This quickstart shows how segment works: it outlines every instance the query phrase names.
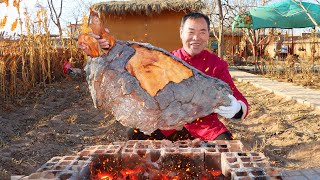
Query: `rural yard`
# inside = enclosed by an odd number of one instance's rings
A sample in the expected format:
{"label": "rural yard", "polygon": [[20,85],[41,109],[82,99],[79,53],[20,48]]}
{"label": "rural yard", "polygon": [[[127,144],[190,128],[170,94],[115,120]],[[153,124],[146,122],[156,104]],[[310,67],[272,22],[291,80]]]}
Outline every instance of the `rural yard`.
{"label": "rural yard", "polygon": [[[98,162],[90,154],[75,156],[65,164],[55,161],[46,163],[54,157],[75,155],[89,146],[106,145],[102,151],[92,151],[94,155],[109,156],[103,153],[108,147],[117,147],[110,153],[113,159],[98,160],[104,168],[110,168],[122,177],[129,179],[137,174],[153,179],[152,172],[162,179],[185,177],[188,173],[197,178],[208,179],[216,178],[237,179],[252,177],[256,179],[271,178],[301,177],[314,178],[313,173],[292,175],[314,167],[318,179],[320,173],[320,107],[316,110],[283,96],[300,93],[297,97],[309,98],[318,104],[319,93],[309,97],[310,91],[302,88],[298,90],[268,80],[275,80],[309,88],[320,92],[320,36],[319,32],[320,6],[314,3],[290,0],[276,2],[254,1],[153,0],[109,1],[71,1],[67,0],[49,1],[0,0],[0,130],[0,180],[9,180],[14,176],[36,179],[47,177],[67,179],[91,179],[76,170],[83,168],[92,176],[92,166],[100,173],[101,179],[112,179],[103,175],[110,173],[95,167],[92,162]],[[210,134],[205,127],[207,121],[202,116],[206,115],[219,105],[229,104],[225,89],[239,100],[243,99],[234,88],[226,66],[218,57],[226,61],[230,68],[246,71],[247,75],[233,81],[249,102],[249,115],[242,121],[219,118],[230,130],[235,141],[211,142],[195,140],[197,145],[208,149],[174,149],[162,140],[152,156],[149,145],[129,145],[139,150],[126,151],[124,142],[128,142],[126,125],[137,127],[144,132],[150,132],[160,127],[179,127],[179,123],[199,120],[195,123],[202,130],[192,130],[206,135]],[[218,113],[235,117],[241,116],[239,105],[233,101],[232,106]],[[195,162],[207,172],[193,171],[190,155],[197,154]],[[211,84],[215,80],[198,73],[195,69],[226,82],[232,91],[222,83]],[[120,153],[125,152],[128,158],[134,153],[143,159],[125,161]],[[158,160],[173,163],[174,170],[163,171],[163,167],[171,166],[158,164]],[[254,75],[263,75],[254,79],[255,85],[242,81]],[[181,169],[183,162],[186,168],[182,174],[172,172]],[[100,113],[94,106],[92,98],[99,107],[106,111]],[[137,167],[137,161],[144,166],[152,165],[150,169]],[[282,96],[270,92],[277,87]],[[267,88],[257,83],[258,78],[264,84],[269,83]],[[297,34],[295,28],[307,28]],[[135,166],[129,168],[125,167],[129,161]],[[289,171],[280,171],[269,167],[269,163],[273,167]],[[83,71],[86,64],[87,77],[87,82]],[[229,145],[236,142],[239,150]],[[109,166],[108,162],[116,164],[117,168]],[[153,126],[152,120],[162,122]],[[298,102],[310,103],[304,98]],[[64,167],[68,174],[61,175]],[[217,169],[209,169],[210,164]],[[42,166],[47,164],[41,170],[35,173]],[[121,177],[114,174],[113,179]],[[169,155],[169,160],[162,157]]]}
{"label": "rural yard", "polygon": [[[107,144],[111,142],[127,140],[125,134],[126,128],[115,121],[111,114],[100,114],[93,106],[86,82],[81,80],[69,80],[51,84],[46,87],[40,87],[30,90],[28,94],[16,102],[1,109],[0,114],[0,179],[10,179],[10,175],[28,175],[34,172],[54,156],[72,155],[90,145]],[[256,88],[249,84],[236,82],[238,87],[248,99],[250,106],[250,112],[246,120],[238,122],[230,121],[224,121],[234,134],[236,139],[242,141],[248,151],[263,152],[269,159],[273,166],[283,169],[297,169],[315,167],[320,167],[320,144],[319,140],[320,132],[320,115],[308,107],[298,104],[293,101],[288,101],[269,92]]]}

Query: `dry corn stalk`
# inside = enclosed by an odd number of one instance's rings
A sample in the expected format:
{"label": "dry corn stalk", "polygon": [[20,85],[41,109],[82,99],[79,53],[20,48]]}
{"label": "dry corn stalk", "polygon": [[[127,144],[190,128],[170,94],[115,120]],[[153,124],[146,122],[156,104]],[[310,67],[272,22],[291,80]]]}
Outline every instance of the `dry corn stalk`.
{"label": "dry corn stalk", "polygon": [[5,78],[5,73],[6,75],[5,68],[5,63],[3,58],[1,59],[0,60],[0,88],[1,86],[0,90],[1,94],[5,94],[6,86],[5,81],[6,83]]}
{"label": "dry corn stalk", "polygon": [[12,23],[11,27],[11,31],[14,31],[16,28],[18,23],[18,19],[17,19]]}
{"label": "dry corn stalk", "polygon": [[83,19],[82,17],[82,22],[81,33],[83,33],[83,34],[92,32],[92,29],[89,27],[88,20],[89,19],[87,15],[84,15]]}
{"label": "dry corn stalk", "polygon": [[17,87],[16,89],[17,84],[16,83],[17,79],[16,75],[17,77],[17,56],[12,56],[9,63],[10,73],[10,89],[9,87],[10,93],[10,97],[13,98],[14,98],[14,97],[17,93]]}
{"label": "dry corn stalk", "polygon": [[0,29],[3,29],[5,27],[7,20],[7,16],[4,16],[4,18],[0,20]]}
{"label": "dry corn stalk", "polygon": [[6,4],[7,8],[9,5],[9,0],[2,0],[2,2]]}
{"label": "dry corn stalk", "polygon": [[21,9],[20,8],[20,4],[21,0],[14,0],[13,2],[13,6],[16,7],[17,10]]}
{"label": "dry corn stalk", "polygon": [[[2,103],[8,104],[12,102],[17,95],[26,93],[30,87],[32,87],[39,83],[44,84],[51,83],[53,78],[59,78],[62,74],[63,59],[72,57],[77,62],[79,58],[83,59],[83,53],[76,46],[75,40],[66,40],[65,43],[69,47],[61,47],[56,41],[51,39],[47,23],[47,16],[45,10],[41,9],[37,14],[36,20],[40,22],[39,24],[34,24],[33,21],[28,14],[25,14],[25,19],[24,24],[26,31],[26,36],[20,36],[20,39],[18,40],[0,38],[0,107],[4,107]],[[23,23],[18,17],[11,26],[12,30],[16,29],[18,22]],[[7,20],[6,18],[0,19],[0,23],[5,24]],[[18,3],[15,7],[19,7]],[[20,2],[21,1],[16,1],[16,3]]]}

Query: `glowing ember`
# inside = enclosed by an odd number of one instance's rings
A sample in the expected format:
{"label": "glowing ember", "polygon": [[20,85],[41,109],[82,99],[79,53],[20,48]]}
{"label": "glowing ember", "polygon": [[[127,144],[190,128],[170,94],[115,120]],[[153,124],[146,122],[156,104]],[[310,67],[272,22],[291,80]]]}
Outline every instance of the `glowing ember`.
{"label": "glowing ember", "polygon": [[126,177],[127,176],[136,174],[142,172],[143,169],[140,167],[139,168],[133,169],[127,169],[121,170],[121,174]]}
{"label": "glowing ember", "polygon": [[217,177],[221,175],[223,173],[220,171],[210,170],[209,172],[215,177]]}
{"label": "glowing ember", "polygon": [[107,173],[100,173],[102,174],[98,175],[98,179],[103,180],[112,180],[113,178],[113,176]]}

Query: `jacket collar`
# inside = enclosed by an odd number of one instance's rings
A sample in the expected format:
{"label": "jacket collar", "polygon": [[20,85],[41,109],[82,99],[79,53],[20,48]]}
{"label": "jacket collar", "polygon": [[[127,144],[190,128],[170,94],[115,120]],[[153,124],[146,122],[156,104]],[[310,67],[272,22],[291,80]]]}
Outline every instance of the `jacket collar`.
{"label": "jacket collar", "polygon": [[200,53],[193,56],[191,56],[187,51],[186,52],[184,48],[182,48],[182,54],[186,60],[197,59],[199,59],[205,55],[205,50],[202,50]]}

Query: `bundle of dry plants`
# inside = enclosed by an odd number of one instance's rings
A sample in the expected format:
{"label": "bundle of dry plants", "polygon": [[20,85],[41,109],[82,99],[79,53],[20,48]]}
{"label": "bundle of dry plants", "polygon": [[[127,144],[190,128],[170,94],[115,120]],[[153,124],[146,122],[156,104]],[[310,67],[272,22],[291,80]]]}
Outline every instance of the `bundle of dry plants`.
{"label": "bundle of dry plants", "polygon": [[18,39],[0,39],[0,104],[3,103],[2,107],[13,102],[17,102],[17,97],[22,96],[27,93],[29,89],[39,85],[44,87],[48,84],[63,77],[62,69],[63,61],[72,57],[72,58],[78,62],[77,64],[83,65],[83,54],[76,46],[76,42],[73,38],[64,39],[60,38],[56,39],[52,39],[49,32],[46,14],[42,9],[37,14],[37,24],[34,24],[28,15],[26,15],[25,24],[26,34],[20,35]]}
{"label": "bundle of dry plants", "polygon": [[298,57],[294,55],[289,55],[282,61],[275,60],[271,58],[260,59],[264,66],[264,75],[268,78],[274,79],[279,81],[290,82],[299,85],[304,86],[315,89],[320,89],[320,78],[319,65],[317,65],[317,61],[311,62],[311,58],[307,59],[303,59]]}

